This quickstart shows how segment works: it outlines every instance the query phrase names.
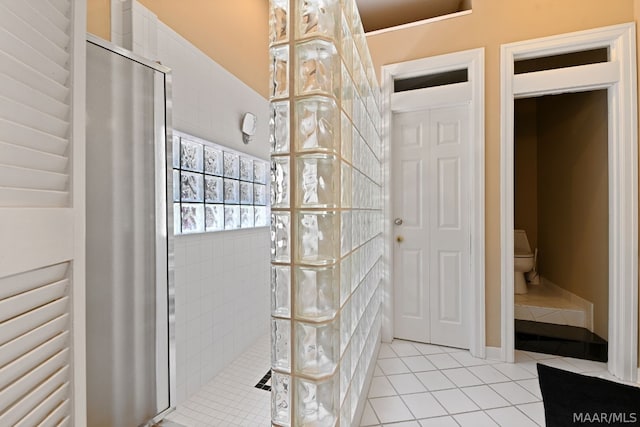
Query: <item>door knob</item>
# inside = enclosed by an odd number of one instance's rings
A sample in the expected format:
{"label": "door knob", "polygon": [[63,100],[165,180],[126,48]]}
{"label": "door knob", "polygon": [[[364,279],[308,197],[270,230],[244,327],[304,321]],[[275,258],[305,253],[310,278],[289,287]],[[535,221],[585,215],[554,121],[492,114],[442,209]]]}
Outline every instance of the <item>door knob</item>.
{"label": "door knob", "polygon": [[403,236],[397,236],[396,239],[398,243],[402,243],[404,240]]}
{"label": "door knob", "polygon": [[394,224],[397,225],[401,225],[403,224],[403,220],[401,218],[397,218],[394,220]]}

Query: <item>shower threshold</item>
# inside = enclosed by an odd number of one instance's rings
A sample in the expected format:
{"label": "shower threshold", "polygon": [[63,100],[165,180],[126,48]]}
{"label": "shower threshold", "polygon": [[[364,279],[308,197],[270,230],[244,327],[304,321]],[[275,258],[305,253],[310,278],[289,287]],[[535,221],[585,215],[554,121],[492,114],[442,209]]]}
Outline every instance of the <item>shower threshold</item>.
{"label": "shower threshold", "polygon": [[571,326],[515,319],[515,345],[516,349],[596,361],[607,362],[608,358],[608,342],[584,327]]}

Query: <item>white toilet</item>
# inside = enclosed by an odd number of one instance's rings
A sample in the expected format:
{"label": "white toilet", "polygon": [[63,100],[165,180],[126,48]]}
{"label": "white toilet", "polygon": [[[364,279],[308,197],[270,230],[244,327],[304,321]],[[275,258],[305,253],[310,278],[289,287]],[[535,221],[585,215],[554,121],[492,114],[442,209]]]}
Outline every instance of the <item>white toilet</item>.
{"label": "white toilet", "polygon": [[527,283],[524,274],[530,271],[534,268],[534,254],[531,249],[527,237],[525,230],[514,230],[514,286],[515,294],[527,294]]}

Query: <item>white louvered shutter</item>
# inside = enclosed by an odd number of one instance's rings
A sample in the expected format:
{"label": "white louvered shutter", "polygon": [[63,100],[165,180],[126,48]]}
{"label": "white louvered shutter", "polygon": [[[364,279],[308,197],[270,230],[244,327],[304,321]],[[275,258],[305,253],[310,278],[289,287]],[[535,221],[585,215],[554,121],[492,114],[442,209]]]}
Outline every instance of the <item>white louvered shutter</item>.
{"label": "white louvered shutter", "polygon": [[0,426],[61,426],[82,425],[82,421],[74,422],[74,398],[84,393],[73,385],[75,349],[73,336],[84,323],[84,319],[74,319],[72,301],[83,304],[81,292],[83,265],[82,225],[84,221],[83,179],[73,177],[82,175],[84,142],[84,104],[81,100],[84,92],[84,58],[85,10],[84,0],[0,0]]}

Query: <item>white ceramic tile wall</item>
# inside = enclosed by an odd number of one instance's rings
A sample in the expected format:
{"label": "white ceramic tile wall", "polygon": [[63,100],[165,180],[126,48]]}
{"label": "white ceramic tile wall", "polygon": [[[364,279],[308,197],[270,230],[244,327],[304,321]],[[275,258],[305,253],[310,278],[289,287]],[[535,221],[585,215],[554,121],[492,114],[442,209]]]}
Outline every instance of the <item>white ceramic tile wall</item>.
{"label": "white ceramic tile wall", "polygon": [[111,41],[117,45],[124,47],[131,50],[132,32],[132,22],[131,18],[132,10],[132,0],[120,0],[118,1],[111,1]]}
{"label": "white ceramic tile wall", "polygon": [[539,322],[573,326],[586,328],[587,326],[586,316],[584,311],[578,309],[542,307],[517,304],[514,307],[514,313],[515,319],[535,321]]}
{"label": "white ceramic tile wall", "polygon": [[528,285],[528,293],[515,295],[514,306],[514,315],[516,319],[581,327],[587,328],[593,332],[593,307],[592,303],[565,290],[543,278],[540,285]]}
{"label": "white ceramic tile wall", "polygon": [[131,26],[131,50],[138,54],[150,59],[157,60],[160,58],[158,50],[158,19],[156,15],[136,1],[132,0],[130,3],[131,9],[129,14],[126,3],[124,7],[125,14],[123,24],[123,31],[126,35],[129,23]]}
{"label": "white ceramic tile wall", "polygon": [[[260,158],[268,159],[270,150],[268,132],[269,105],[267,100],[208,57],[159,20],[158,25],[158,55],[161,62],[172,69],[173,97],[173,127],[178,130],[239,150]],[[244,145],[240,126],[242,118],[246,112],[253,112],[258,117],[256,133],[251,143]]]}
{"label": "white ceramic tile wall", "polygon": [[177,398],[178,404],[196,392],[260,337],[268,333],[270,312],[269,265],[269,234],[267,227],[257,229],[228,231],[216,233],[176,236],[175,243],[176,322],[176,368]]}
{"label": "white ceramic tile wall", "polygon": [[[127,1],[123,3],[125,23],[119,25],[126,29],[126,19],[132,20],[131,42],[133,51],[152,60],[157,60],[172,69],[173,128],[233,148],[264,159],[269,159],[268,125],[269,105],[267,100],[217,63],[172,29],[161,21],[149,10],[135,0],[131,0],[130,18],[127,18]],[[256,133],[251,143],[243,144],[240,126],[242,118],[246,112],[253,112],[258,118]]]}
{"label": "white ceramic tile wall", "polygon": [[[268,333],[270,316],[269,229],[263,228],[179,236],[175,240],[176,323],[177,359],[177,404],[194,394],[258,338]],[[174,129],[265,159],[269,159],[268,126],[268,104],[267,100],[223,68],[162,22],[149,10],[134,0],[129,10],[124,4],[122,29],[127,28],[127,19],[131,20],[130,40],[133,51],[152,60],[157,60],[172,69],[172,119]],[[258,116],[257,130],[253,141],[248,145],[243,144],[240,128],[243,113],[251,111]]]}

